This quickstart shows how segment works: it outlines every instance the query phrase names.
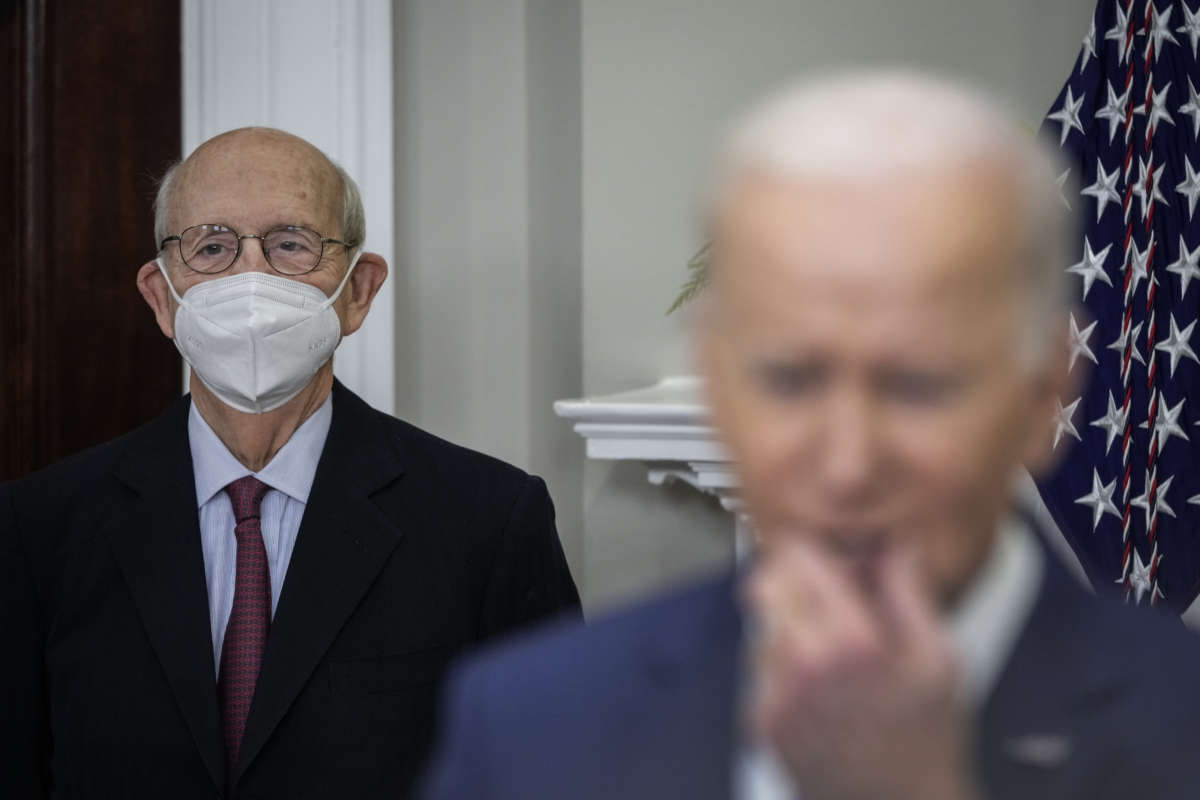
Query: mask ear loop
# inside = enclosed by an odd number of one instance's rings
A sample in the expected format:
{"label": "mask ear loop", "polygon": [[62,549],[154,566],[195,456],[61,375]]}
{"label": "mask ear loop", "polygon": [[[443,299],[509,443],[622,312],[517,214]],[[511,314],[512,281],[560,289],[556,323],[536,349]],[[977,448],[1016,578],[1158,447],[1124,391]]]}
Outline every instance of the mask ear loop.
{"label": "mask ear loop", "polygon": [[156,262],[168,286],[171,293],[174,297],[179,305],[183,306],[183,301],[179,294],[175,290],[171,281],[167,274],[163,260],[161,257],[157,257]]}
{"label": "mask ear loop", "polygon": [[350,263],[346,274],[333,294],[319,306],[323,309],[331,306],[338,298],[353,272],[363,251],[361,246],[355,253]]}

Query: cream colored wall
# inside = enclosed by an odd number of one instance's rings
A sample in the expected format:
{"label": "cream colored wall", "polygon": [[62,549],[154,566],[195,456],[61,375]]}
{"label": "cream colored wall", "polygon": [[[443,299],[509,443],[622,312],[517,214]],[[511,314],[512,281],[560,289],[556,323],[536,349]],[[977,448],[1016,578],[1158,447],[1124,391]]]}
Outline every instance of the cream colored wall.
{"label": "cream colored wall", "polygon": [[1071,69],[1095,0],[723,0],[403,0],[397,4],[396,68],[400,279],[397,288],[400,407],[417,423],[546,474],[560,509],[560,530],[589,608],[597,609],[729,560],[732,524],[710,501],[683,487],[650,487],[640,464],[585,463],[581,444],[549,408],[554,396],[609,393],[691,370],[684,319],[663,316],[683,276],[683,264],[702,239],[696,199],[715,133],[749,99],[792,76],[844,63],[905,63],[946,70],[1003,92],[1035,126]]}

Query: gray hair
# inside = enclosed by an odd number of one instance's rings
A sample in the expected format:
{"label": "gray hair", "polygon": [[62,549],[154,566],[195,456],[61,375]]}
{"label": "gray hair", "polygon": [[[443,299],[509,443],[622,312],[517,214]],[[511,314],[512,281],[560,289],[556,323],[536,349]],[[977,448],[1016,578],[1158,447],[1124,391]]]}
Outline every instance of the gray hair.
{"label": "gray hair", "polygon": [[[366,232],[365,212],[359,188],[354,180],[339,164],[326,157],[341,182],[341,238],[352,246],[352,249],[359,249],[365,240]],[[156,249],[166,237],[170,235],[168,216],[180,169],[184,162],[180,161],[171,165],[165,172],[159,182],[154,202],[154,225],[155,245]]]}
{"label": "gray hair", "polygon": [[759,173],[787,179],[813,177],[853,178],[984,158],[1007,165],[1020,183],[1023,209],[1019,268],[1029,289],[1032,354],[1039,357],[1048,351],[1050,328],[1061,323],[1072,302],[1066,266],[1075,225],[1055,182],[1062,171],[1058,158],[1002,104],[977,89],[934,76],[899,70],[875,70],[848,73],[795,84],[770,98],[733,125],[720,154],[711,206],[715,212],[728,196],[734,183],[748,174]]}

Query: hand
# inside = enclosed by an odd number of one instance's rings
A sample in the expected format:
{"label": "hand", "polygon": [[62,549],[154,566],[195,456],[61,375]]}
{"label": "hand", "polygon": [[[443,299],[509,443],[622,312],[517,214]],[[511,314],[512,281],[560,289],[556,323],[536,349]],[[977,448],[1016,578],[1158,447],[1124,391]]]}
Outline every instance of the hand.
{"label": "hand", "polygon": [[750,718],[756,732],[773,746],[805,800],[932,800],[974,798],[970,766],[969,724],[956,695],[958,668],[931,603],[921,587],[911,557],[893,547],[883,552],[869,570],[872,580],[862,571],[852,577],[843,561],[807,541],[788,541],[765,554],[749,585],[749,601],[764,629],[758,657],[757,689]]}

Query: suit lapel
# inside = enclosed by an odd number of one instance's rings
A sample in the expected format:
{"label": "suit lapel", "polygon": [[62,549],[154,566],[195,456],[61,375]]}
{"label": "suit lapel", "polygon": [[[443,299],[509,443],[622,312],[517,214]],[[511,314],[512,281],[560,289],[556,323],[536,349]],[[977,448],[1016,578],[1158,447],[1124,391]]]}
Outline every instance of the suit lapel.
{"label": "suit lapel", "polygon": [[224,786],[225,760],[216,694],[210,623],[193,474],[186,425],[189,403],[184,399],[148,430],[117,467],[116,476],[138,494],[125,515],[113,524],[109,542],[176,701],[216,786]]}
{"label": "suit lapel", "polygon": [[370,497],[373,493],[396,480],[403,471],[389,432],[374,420],[374,412],[354,395],[337,383],[334,390],[331,428],[316,473],[268,639],[263,664],[241,748],[238,774],[242,773],[261,750],[388,559],[401,534]]}
{"label": "suit lapel", "polygon": [[742,622],[734,598],[736,577],[729,575],[702,585],[659,624],[645,625],[639,648],[642,661],[647,724],[638,735],[648,737],[645,743],[631,734],[628,744],[633,750],[624,761],[628,785],[647,788],[646,796],[686,796],[690,798],[727,798],[731,781],[731,768],[737,742],[737,697],[742,648]]}
{"label": "suit lapel", "polygon": [[1046,566],[1036,605],[993,692],[982,710],[978,747],[979,765],[989,787],[1020,793],[1054,781],[1054,776],[1070,770],[1072,764],[1090,763],[1098,754],[1086,752],[1095,715],[1134,678],[1112,660],[1091,658],[1086,655],[1104,651],[1097,641],[1106,635],[1096,627],[1104,624],[1093,599],[1086,595],[1051,553],[1044,552]]}

